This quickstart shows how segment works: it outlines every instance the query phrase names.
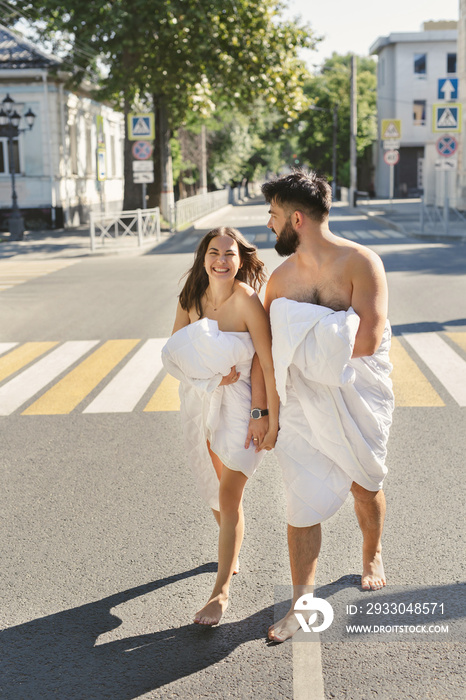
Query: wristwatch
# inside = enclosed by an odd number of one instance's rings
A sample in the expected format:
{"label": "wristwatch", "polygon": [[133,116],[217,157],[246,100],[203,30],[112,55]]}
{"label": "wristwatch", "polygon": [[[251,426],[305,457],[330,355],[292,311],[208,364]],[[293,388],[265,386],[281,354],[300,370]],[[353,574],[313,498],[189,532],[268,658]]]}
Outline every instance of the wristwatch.
{"label": "wristwatch", "polygon": [[269,411],[266,409],[253,408],[250,413],[251,418],[255,419],[259,419],[264,416],[268,416]]}

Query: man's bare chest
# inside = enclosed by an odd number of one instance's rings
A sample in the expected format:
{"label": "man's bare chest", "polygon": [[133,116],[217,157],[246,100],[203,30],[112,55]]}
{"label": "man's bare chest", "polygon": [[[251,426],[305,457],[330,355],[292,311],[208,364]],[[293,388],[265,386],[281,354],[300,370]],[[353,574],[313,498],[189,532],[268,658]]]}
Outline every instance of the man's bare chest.
{"label": "man's bare chest", "polygon": [[331,308],[336,311],[346,310],[351,306],[352,286],[350,282],[338,277],[332,278],[326,277],[315,280],[308,278],[304,279],[299,276],[290,276],[286,282],[281,285],[280,296],[300,302],[315,304]]}

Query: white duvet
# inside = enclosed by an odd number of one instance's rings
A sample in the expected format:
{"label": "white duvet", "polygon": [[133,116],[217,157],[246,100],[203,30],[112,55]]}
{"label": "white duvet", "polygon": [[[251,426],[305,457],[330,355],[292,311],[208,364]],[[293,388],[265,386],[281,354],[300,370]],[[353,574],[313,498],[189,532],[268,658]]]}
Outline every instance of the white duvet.
{"label": "white duvet", "polygon": [[286,487],[288,523],[296,527],[310,526],[331,517],[344,502],[354,481],[370,491],[380,490],[387,471],[385,464],[388,437],[394,403],[390,373],[392,368],[389,358],[391,331],[387,321],[380,347],[372,356],[351,359],[360,317],[352,310],[336,312],[326,307],[279,298],[272,302],[270,313],[273,340],[272,347],[277,390],[280,397],[280,430],[275,450],[282,469]]}
{"label": "white duvet", "polygon": [[[219,332],[217,321],[204,318],[181,329],[172,335],[162,350],[162,360],[165,368],[173,376],[180,380],[181,417],[183,434],[189,462],[202,497],[211,508],[219,510],[218,494],[219,484],[205,441],[209,440],[212,450],[228,468],[243,472],[247,477],[251,477],[263,457],[264,452],[256,453],[251,445],[248,450],[244,447],[249,425],[251,402],[250,373],[254,348],[249,332]],[[223,376],[229,375],[232,365],[241,373],[238,381],[228,386],[219,386]]]}

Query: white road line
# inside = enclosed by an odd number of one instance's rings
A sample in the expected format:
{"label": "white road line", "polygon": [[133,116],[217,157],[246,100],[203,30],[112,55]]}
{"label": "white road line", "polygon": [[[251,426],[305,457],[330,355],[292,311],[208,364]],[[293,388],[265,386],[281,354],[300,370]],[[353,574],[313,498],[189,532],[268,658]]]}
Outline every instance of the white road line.
{"label": "white road line", "polygon": [[14,347],[18,345],[18,343],[16,342],[1,342],[0,345],[0,355],[3,354],[8,351]]}
{"label": "white road line", "polygon": [[368,230],[359,230],[354,232],[362,239],[370,239],[376,237]]}
{"label": "white road line", "polygon": [[370,233],[371,232],[376,238],[381,238],[385,239],[389,237],[389,235],[387,232],[379,230],[371,229]]}
{"label": "white road line", "polygon": [[161,350],[167,340],[166,338],[148,339],[144,344],[102,391],[82,413],[123,413],[132,411],[163,367],[161,360]]}
{"label": "white road line", "polygon": [[345,230],[340,232],[336,235],[340,235],[341,237],[349,239],[354,241],[359,239],[359,237],[352,232],[350,231]]}
{"label": "white road line", "polygon": [[457,402],[462,407],[466,406],[466,363],[440,336],[435,333],[424,332],[426,333],[408,334],[404,334],[404,337],[419,356],[431,370],[451,395]]}
{"label": "white road line", "polygon": [[100,342],[96,341],[68,341],[25,370],[0,388],[0,415],[10,415],[24,403],[31,398],[96,345]]}
{"label": "white road line", "polygon": [[197,242],[200,240],[199,236],[191,236],[189,237],[188,237],[182,242],[182,246],[187,246]]}
{"label": "white road line", "polygon": [[404,233],[397,231],[393,229],[384,229],[384,231],[389,237],[402,238],[406,238],[406,236]]}
{"label": "white road line", "polygon": [[320,640],[309,642],[292,642],[293,652],[293,700],[324,700],[324,688],[321,655],[321,646]]}

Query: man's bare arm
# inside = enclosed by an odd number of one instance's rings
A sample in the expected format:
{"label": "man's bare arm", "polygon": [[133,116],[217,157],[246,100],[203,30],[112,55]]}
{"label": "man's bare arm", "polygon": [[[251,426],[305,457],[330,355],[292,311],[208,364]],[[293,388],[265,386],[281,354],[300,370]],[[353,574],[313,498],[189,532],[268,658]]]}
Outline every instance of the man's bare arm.
{"label": "man's bare arm", "polygon": [[368,250],[367,254],[358,256],[353,262],[353,272],[352,276],[353,288],[351,305],[360,318],[360,323],[352,356],[354,358],[372,355],[380,345],[386,323],[388,307],[388,289],[385,271],[381,259],[374,253]]}

